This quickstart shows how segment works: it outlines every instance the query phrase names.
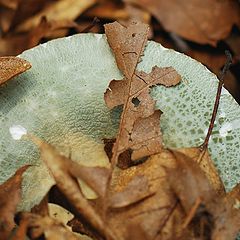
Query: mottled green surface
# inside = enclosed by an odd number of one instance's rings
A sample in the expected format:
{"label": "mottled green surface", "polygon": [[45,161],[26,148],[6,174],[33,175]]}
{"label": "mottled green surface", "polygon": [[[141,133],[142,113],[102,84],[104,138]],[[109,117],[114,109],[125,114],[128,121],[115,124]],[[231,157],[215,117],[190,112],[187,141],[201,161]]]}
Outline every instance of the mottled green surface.
{"label": "mottled green surface", "polygon": [[[32,69],[11,81],[0,89],[0,167],[1,171],[0,182],[4,181],[18,168],[27,163],[35,164],[25,175],[24,186],[24,208],[28,208],[41,199],[53,182],[39,159],[39,152],[32,143],[25,141],[14,141],[9,134],[9,127],[13,125],[22,125],[30,132],[55,145],[61,152],[89,165],[105,165],[107,161],[100,139],[113,137],[117,130],[119,115],[118,111],[109,111],[104,104],[103,94],[111,79],[121,79],[122,75],[117,68],[115,61],[104,35],[80,34],[71,37],[55,40],[27,51],[20,56],[32,63]],[[164,113],[161,123],[165,142],[168,147],[187,147],[201,144],[207,130],[216,93],[217,83],[216,77],[203,66],[194,60],[182,54],[163,48],[160,44],[149,42],[142,61],[137,68],[149,72],[154,65],[163,66],[173,66],[183,77],[182,83],[176,87],[172,88],[156,87],[152,89],[152,95],[157,101],[157,105]],[[225,89],[222,96],[218,117],[210,143],[210,149],[212,156],[220,171],[225,184],[228,189],[234,186],[240,179],[239,173],[240,137],[240,107]]]}

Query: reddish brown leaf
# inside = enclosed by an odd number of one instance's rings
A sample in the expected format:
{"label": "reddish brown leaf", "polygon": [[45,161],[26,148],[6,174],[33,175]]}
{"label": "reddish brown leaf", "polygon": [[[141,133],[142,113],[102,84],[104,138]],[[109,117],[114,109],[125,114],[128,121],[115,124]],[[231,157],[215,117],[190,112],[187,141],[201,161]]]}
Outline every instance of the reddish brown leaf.
{"label": "reddish brown leaf", "polygon": [[0,57],[0,85],[1,85],[9,80],[14,77],[26,71],[31,68],[31,64],[27,61],[23,59],[16,57]]}
{"label": "reddish brown leaf", "polygon": [[34,206],[31,210],[32,213],[37,214],[43,216],[49,216],[48,200],[48,193],[41,201],[40,203]]}
{"label": "reddish brown leaf", "polygon": [[10,27],[12,28],[19,24],[28,18],[35,14],[39,11],[44,8],[44,7],[48,1],[49,0],[19,0],[18,2],[18,6],[14,14],[13,18],[11,22],[11,26]]}
{"label": "reddish brown leaf", "polygon": [[209,153],[207,149],[203,154],[201,150],[202,149],[195,147],[191,147],[193,148],[185,148],[177,149],[177,151],[182,153],[193,160],[198,164],[205,174],[215,191],[220,194],[225,194],[225,189],[223,183],[215,166],[214,165],[213,161],[212,161]]}
{"label": "reddish brown leaf", "polygon": [[44,17],[43,17],[40,22],[37,26],[27,33],[20,34],[12,33],[0,39],[0,55],[16,55],[27,49],[31,48],[39,44],[40,40],[43,38],[50,36],[60,30],[64,30],[64,31],[70,28],[75,28],[77,32],[82,30],[75,22],[67,20],[59,21],[49,21]]}
{"label": "reddish brown leaf", "polygon": [[17,169],[16,173],[13,176],[0,186],[0,240],[6,240],[14,227],[15,226],[14,221],[14,217],[16,210],[17,206],[21,199],[21,190],[22,176],[29,166],[29,165],[21,167],[18,171]]}
{"label": "reddish brown leaf", "polygon": [[110,172],[109,169],[102,167],[88,167],[72,162],[71,166],[70,164],[69,166],[69,170],[73,176],[74,176],[81,179],[90,187],[100,196],[103,197],[105,193],[107,184],[107,182],[109,175]]}
{"label": "reddish brown leaf", "polygon": [[[77,168],[74,162],[59,154],[56,149],[52,146],[32,136],[30,137],[39,148],[41,152],[41,157],[45,164],[46,164],[55,180],[58,187],[71,203],[75,208],[79,215],[84,217],[89,224],[93,227],[101,234],[103,234],[103,236],[107,236],[111,239],[115,239],[115,238],[112,232],[104,223],[102,218],[95,210],[92,206],[84,196],[78,183],[77,179],[72,171],[73,168]],[[87,177],[83,175],[86,174],[86,169],[82,171],[76,171],[77,174],[85,177],[85,179],[89,180],[91,176]]]}
{"label": "reddish brown leaf", "polygon": [[10,9],[16,10],[15,9],[17,8],[19,0],[10,0],[6,1],[4,0],[0,0],[0,5],[1,5]]}
{"label": "reddish brown leaf", "polygon": [[37,26],[42,18],[42,17],[46,17],[49,21],[58,21],[69,20],[73,21],[74,20],[83,12],[90,7],[95,4],[96,0],[63,0],[59,1],[53,1],[46,7],[36,14],[22,22],[21,24],[17,26],[17,31],[29,31]]}
{"label": "reddish brown leaf", "polygon": [[28,225],[28,220],[26,219],[24,219],[20,221],[19,226],[15,232],[12,238],[10,239],[13,240],[26,240]]}
{"label": "reddish brown leaf", "polygon": [[206,1],[196,0],[189,1],[185,0],[167,0],[169,1],[161,0],[126,0],[124,1],[136,4],[144,9],[147,9],[164,27],[167,31],[176,33],[180,36],[195,42],[203,44],[209,44],[216,45],[217,41],[226,38],[231,30],[233,25],[239,22],[239,15],[240,7],[238,1],[228,1],[210,0]]}
{"label": "reddish brown leaf", "polygon": [[109,203],[109,206],[113,208],[118,208],[125,207],[132,204],[144,199],[154,194],[154,192],[151,192],[149,188],[148,179],[143,175],[137,175],[131,180],[127,186],[122,192],[118,192],[113,195],[108,199]]}
{"label": "reddish brown leaf", "polygon": [[[125,207],[116,209],[110,209],[107,216],[109,227],[116,229],[116,233],[119,239],[126,239],[129,235],[130,228],[132,225],[136,225],[140,227],[142,231],[146,233],[146,239],[169,239],[174,236],[177,237],[171,228],[178,229],[176,221],[182,213],[180,209],[176,206],[176,201],[175,197],[171,192],[168,185],[165,168],[175,168],[175,163],[172,154],[168,151],[162,151],[161,153],[150,157],[146,162],[129,168],[125,170],[116,170],[113,175],[113,179],[111,187],[111,196],[118,194],[120,200],[120,196],[122,193],[123,202],[131,202],[132,196],[126,193],[131,186],[129,186],[136,176],[145,176],[148,182],[149,192],[154,193],[143,199],[140,198],[139,201]],[[132,188],[132,194],[137,196],[137,192],[140,187],[138,187],[135,194]],[[145,182],[143,178],[140,180]],[[146,182],[145,186],[147,187]]]}
{"label": "reddish brown leaf", "polygon": [[240,204],[240,183],[236,185],[231,191],[227,193],[227,197],[229,198],[236,199],[234,200],[239,201],[239,206]]}
{"label": "reddish brown leaf", "polygon": [[[124,105],[120,123],[119,131],[113,149],[113,155],[111,161],[113,165],[117,164],[121,154],[125,154],[127,158],[131,157],[133,161],[160,151],[162,147],[162,142],[159,124],[160,111],[155,110],[155,101],[149,96],[149,88],[155,85],[160,84],[167,86],[177,85],[180,81],[180,77],[173,68],[160,68],[155,66],[149,74],[135,70],[143,54],[147,40],[149,29],[146,24],[137,23],[133,23],[125,27],[116,22],[114,23],[105,25],[105,30],[108,42],[114,53],[118,67],[126,77],[121,81],[112,80],[104,96],[106,104],[110,108],[120,105]],[[119,166],[127,167],[120,163]],[[124,160],[125,163],[130,161]]]}
{"label": "reddish brown leaf", "polygon": [[240,220],[240,210],[234,208],[234,200],[230,197],[226,197],[224,193],[218,194],[213,189],[204,173],[201,169],[199,165],[190,158],[184,154],[173,150],[172,152],[176,160],[176,168],[170,170],[168,176],[170,184],[179,199],[181,204],[185,210],[186,216],[183,226],[186,227],[186,221],[189,225],[189,229],[193,232],[194,236],[203,239],[212,239],[217,240],[230,239],[234,239],[240,229],[239,218]]}
{"label": "reddish brown leaf", "polygon": [[186,211],[189,212],[192,207],[197,200],[198,199],[202,200],[202,202],[206,202],[210,199],[212,194],[213,194],[211,186],[206,177],[204,173],[200,168],[198,164],[184,154],[176,151],[171,150],[176,160],[176,168],[169,171],[169,181],[171,186],[181,201],[181,203]]}

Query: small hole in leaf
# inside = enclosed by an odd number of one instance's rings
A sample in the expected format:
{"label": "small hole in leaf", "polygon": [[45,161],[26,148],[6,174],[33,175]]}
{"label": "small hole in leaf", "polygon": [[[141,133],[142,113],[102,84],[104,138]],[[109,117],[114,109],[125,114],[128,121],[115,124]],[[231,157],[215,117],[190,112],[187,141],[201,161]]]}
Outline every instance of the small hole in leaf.
{"label": "small hole in leaf", "polygon": [[140,102],[138,98],[134,98],[133,97],[132,102],[134,105],[134,107],[138,107],[140,103]]}
{"label": "small hole in leaf", "polygon": [[133,32],[132,37],[135,37],[136,35],[136,33],[134,33]]}

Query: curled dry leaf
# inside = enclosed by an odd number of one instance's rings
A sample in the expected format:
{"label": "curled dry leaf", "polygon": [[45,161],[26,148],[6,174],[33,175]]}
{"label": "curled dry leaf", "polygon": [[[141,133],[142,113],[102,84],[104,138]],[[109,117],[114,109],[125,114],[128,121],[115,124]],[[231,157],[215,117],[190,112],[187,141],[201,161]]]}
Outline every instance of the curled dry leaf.
{"label": "curled dry leaf", "polygon": [[11,57],[0,57],[0,85],[1,85],[9,80],[14,77],[26,71],[31,68],[31,64],[27,61],[18,57],[13,57],[9,56]]}
{"label": "curled dry leaf", "polygon": [[24,50],[31,48],[35,46],[39,43],[41,39],[49,36],[57,31],[62,30],[66,31],[65,30],[70,28],[74,28],[78,31],[80,31],[78,24],[73,21],[69,20],[55,21],[49,21],[44,17],[43,17],[38,25],[32,29],[27,33],[19,34],[10,34],[0,39],[0,54],[2,55],[7,54],[11,54],[15,55],[20,53]]}
{"label": "curled dry leaf", "polygon": [[18,5],[16,11],[14,11],[14,13],[10,26],[10,30],[14,28],[22,22],[30,17],[35,14],[42,9],[47,5],[48,0],[20,0],[19,2],[18,0]]}
{"label": "curled dry leaf", "polygon": [[[170,190],[166,173],[165,168],[174,168],[175,164],[173,155],[168,150],[164,150],[160,153],[152,156],[145,162],[136,166],[134,166],[124,170],[119,169],[114,172],[112,180],[110,196],[118,196],[119,199],[124,198],[123,207],[115,209],[110,208],[107,215],[108,224],[112,229],[116,229],[117,239],[128,239],[132,225],[139,226],[148,239],[169,239],[175,235],[172,229],[178,230],[179,225],[176,225],[176,218],[181,222],[182,216],[181,209],[178,209],[175,197]],[[147,192],[147,188],[150,194],[143,199],[144,194],[138,194],[140,186],[136,187],[136,190],[132,189],[132,195],[134,195],[134,204],[132,200],[133,198],[130,194],[126,194],[134,181],[144,181],[145,189],[143,188],[142,193]],[[148,184],[145,183],[147,179]]]}
{"label": "curled dry leaf", "polygon": [[108,177],[110,173],[109,169],[102,167],[88,167],[80,165],[74,162],[72,162],[72,163],[69,167],[70,172],[76,177],[81,179],[82,180],[98,194],[98,196],[99,196],[103,197],[105,193],[107,184]]}
{"label": "curled dry leaf", "polygon": [[173,155],[176,160],[176,168],[170,170],[168,176],[170,184],[176,194],[179,198],[186,212],[189,212],[192,207],[197,200],[197,199],[201,199],[201,201],[205,202],[209,200],[212,196],[211,195],[215,193],[212,190],[212,188],[203,171],[200,170],[198,164],[184,154],[177,151],[171,150]]}
{"label": "curled dry leaf", "polygon": [[[186,228],[189,223],[189,230],[191,230],[194,237],[202,239],[211,239],[215,240],[220,239],[234,239],[240,229],[239,219],[240,217],[240,210],[234,208],[233,199],[229,198],[222,192],[218,194],[210,183],[200,166],[197,162],[186,155],[177,151],[172,151],[176,161],[176,168],[174,169],[167,170],[170,185],[180,202],[179,202],[185,211],[186,215],[185,220],[183,224],[183,228]],[[201,229],[198,227],[201,226]]]}
{"label": "curled dry leaf", "polygon": [[240,206],[240,184],[237,184],[231,191],[227,193],[227,197],[230,197],[238,201],[239,201],[239,208]]}
{"label": "curled dry leaf", "polygon": [[214,165],[213,161],[212,161],[209,153],[208,150],[202,152],[200,148],[196,147],[191,147],[193,148],[183,148],[177,149],[177,151],[182,153],[189,157],[199,164],[200,167],[203,171],[214,189],[214,190],[220,194],[224,194],[225,192],[225,188],[221,179],[215,166]]}
{"label": "curled dry leaf", "polygon": [[3,0],[0,0],[0,5],[1,5],[7,8],[15,10],[17,7],[19,1],[17,0],[11,0],[7,1]]}
{"label": "curled dry leaf", "polygon": [[16,210],[17,206],[21,199],[21,190],[22,176],[29,166],[29,165],[21,167],[18,171],[17,169],[16,173],[13,176],[0,186],[0,240],[4,240],[8,238],[11,232],[15,225],[14,221],[14,217]]}
{"label": "curled dry leaf", "polygon": [[131,205],[132,204],[142,200],[154,194],[156,192],[151,192],[149,188],[148,181],[148,179],[143,175],[137,175],[131,180],[125,189],[121,192],[116,193],[111,196],[108,200],[109,202],[109,206],[113,208],[119,208]]}
{"label": "curled dry leaf", "polygon": [[[180,76],[172,67],[166,68],[160,68],[155,66],[149,74],[142,72],[136,70],[137,65],[140,61],[147,43],[147,39],[149,31],[149,27],[145,24],[139,23],[132,23],[127,28],[114,21],[114,23],[105,25],[105,30],[108,42],[114,53],[118,67],[124,75],[124,79],[120,81],[112,80],[104,96],[106,104],[110,108],[121,105],[123,105],[123,109],[118,134],[112,151],[113,153],[111,161],[113,165],[118,163],[121,167],[126,168],[130,164],[131,160],[136,160],[149,155],[159,152],[162,147],[161,133],[159,128],[161,111],[155,109],[155,102],[149,95],[150,87],[160,84],[167,86],[172,86],[180,83]],[[122,160],[124,154],[127,158]],[[129,159],[129,154],[132,157]]]}
{"label": "curled dry leaf", "polygon": [[39,12],[35,15],[29,18],[18,26],[17,25],[16,31],[28,31],[32,29],[38,25],[41,19],[41,18],[45,16],[49,21],[75,20],[80,14],[90,7],[96,3],[96,0],[62,0],[60,1],[55,1],[41,11]]}
{"label": "curled dry leaf", "polygon": [[[38,146],[40,150],[42,159],[47,166],[54,178],[58,187],[71,203],[75,208],[79,215],[84,217],[89,224],[99,232],[111,238],[111,239],[115,239],[114,235],[104,223],[100,215],[95,210],[92,206],[84,196],[78,183],[77,178],[74,174],[82,175],[85,180],[89,180],[91,176],[86,176],[87,174],[86,169],[81,171],[80,168],[81,166],[77,167],[80,169],[72,171],[76,168],[76,165],[73,161],[59,154],[56,149],[52,146],[32,136],[31,138]],[[93,180],[95,177],[93,174]],[[100,175],[103,173],[101,171]]]}
{"label": "curled dry leaf", "polygon": [[127,2],[136,4],[144,9],[147,9],[164,27],[167,31],[176,33],[180,36],[195,42],[203,44],[209,44],[216,45],[217,41],[226,38],[230,32],[233,25],[238,23],[240,18],[239,14],[240,6],[237,1],[227,1],[209,0],[205,1],[197,0],[188,1],[170,0],[166,1],[162,0],[124,0]]}

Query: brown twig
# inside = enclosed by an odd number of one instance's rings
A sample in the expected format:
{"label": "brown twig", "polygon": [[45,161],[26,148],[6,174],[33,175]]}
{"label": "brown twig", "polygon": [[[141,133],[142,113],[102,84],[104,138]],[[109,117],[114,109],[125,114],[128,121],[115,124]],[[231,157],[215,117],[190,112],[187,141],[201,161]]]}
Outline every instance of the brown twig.
{"label": "brown twig", "polygon": [[191,209],[190,210],[182,226],[183,229],[185,229],[189,224],[195,215],[196,212],[198,208],[202,201],[201,202],[201,198],[198,197],[195,202]]}
{"label": "brown twig", "polygon": [[96,24],[100,22],[100,20],[96,17],[94,17],[93,21],[85,28],[84,29],[79,32],[81,33],[88,33]]}
{"label": "brown twig", "polygon": [[206,137],[203,144],[200,147],[201,151],[205,151],[207,149],[210,137],[211,136],[218,109],[221,95],[221,91],[224,84],[224,79],[232,63],[232,57],[231,53],[227,50],[225,52],[227,59],[223,69],[220,74],[218,87],[217,91],[216,98],[213,110],[212,116]]}
{"label": "brown twig", "polygon": [[173,204],[168,213],[163,221],[163,222],[160,227],[154,238],[153,238],[154,240],[158,238],[162,231],[162,230],[166,225],[170,218],[173,214],[179,203],[179,202],[178,198],[174,204]]}

